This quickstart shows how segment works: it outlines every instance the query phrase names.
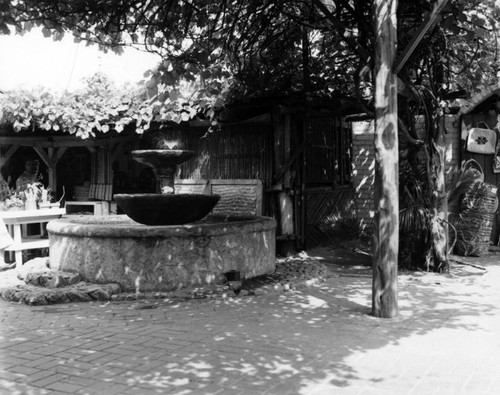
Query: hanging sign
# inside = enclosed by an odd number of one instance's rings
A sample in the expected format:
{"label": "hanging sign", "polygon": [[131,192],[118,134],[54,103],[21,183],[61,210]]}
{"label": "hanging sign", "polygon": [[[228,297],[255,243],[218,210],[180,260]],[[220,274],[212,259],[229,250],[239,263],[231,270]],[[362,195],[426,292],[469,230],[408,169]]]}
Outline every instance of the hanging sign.
{"label": "hanging sign", "polygon": [[488,126],[485,122],[481,122],[486,126],[485,128],[475,127],[468,130],[467,143],[466,150],[472,153],[485,154],[494,154],[496,150],[496,145],[497,139],[496,132],[488,127]]}

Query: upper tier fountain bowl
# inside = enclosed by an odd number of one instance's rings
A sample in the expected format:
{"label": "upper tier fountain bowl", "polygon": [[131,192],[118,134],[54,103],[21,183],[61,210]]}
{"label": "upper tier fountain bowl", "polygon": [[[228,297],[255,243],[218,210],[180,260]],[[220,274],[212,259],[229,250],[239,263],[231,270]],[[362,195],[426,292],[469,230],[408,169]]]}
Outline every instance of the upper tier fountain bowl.
{"label": "upper tier fountain bowl", "polygon": [[[195,155],[194,151],[166,149],[132,150],[131,157],[138,162],[151,167],[157,180],[156,193],[152,194],[117,194],[113,196],[119,207],[132,219],[141,224],[154,226],[165,225],[180,225],[197,221],[208,215],[220,199],[220,195],[190,194],[174,194],[174,178],[178,165],[190,159]],[[165,193],[166,189],[170,193]]]}
{"label": "upper tier fountain bowl", "polygon": [[161,173],[163,168],[170,166],[176,166],[187,161],[195,156],[195,152],[190,150],[164,149],[148,149],[146,150],[135,150],[131,152],[131,157],[136,161],[145,165],[152,167],[155,173]]}

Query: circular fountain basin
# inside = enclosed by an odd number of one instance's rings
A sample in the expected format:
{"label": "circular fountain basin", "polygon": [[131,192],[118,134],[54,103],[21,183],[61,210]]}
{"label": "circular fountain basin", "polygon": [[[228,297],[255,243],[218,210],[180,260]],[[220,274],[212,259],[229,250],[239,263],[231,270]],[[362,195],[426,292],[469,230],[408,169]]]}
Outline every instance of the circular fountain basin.
{"label": "circular fountain basin", "polygon": [[201,221],[184,225],[160,226],[148,226],[136,223],[125,215],[115,216],[69,216],[49,222],[47,226],[50,246],[49,253],[50,269],[79,273],[85,281],[93,283],[118,283],[124,291],[168,291],[184,287],[207,284],[222,284],[225,280],[224,272],[239,271],[242,279],[275,272],[275,221],[267,217],[245,216],[210,216]]}
{"label": "circular fountain basin", "polygon": [[177,225],[189,223],[200,220],[208,215],[220,199],[220,195],[192,194],[115,194],[114,199],[118,205],[130,218],[139,223],[147,225]]}

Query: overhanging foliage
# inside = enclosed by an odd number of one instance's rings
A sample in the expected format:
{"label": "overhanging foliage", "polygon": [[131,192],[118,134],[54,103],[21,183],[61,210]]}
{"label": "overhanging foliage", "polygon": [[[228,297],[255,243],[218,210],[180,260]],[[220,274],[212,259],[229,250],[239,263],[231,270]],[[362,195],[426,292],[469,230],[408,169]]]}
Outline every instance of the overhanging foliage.
{"label": "overhanging foliage", "polygon": [[[134,103],[121,120],[129,123],[129,116],[140,118],[138,133],[152,120],[181,122],[199,115],[212,120],[224,104],[244,96],[257,96],[276,93],[302,92],[307,95],[356,95],[361,99],[371,99],[372,85],[369,71],[373,57],[372,2],[363,0],[251,0],[247,1],[227,0],[106,0],[97,2],[88,0],[2,0],[0,4],[0,32],[21,34],[37,26],[42,27],[44,34],[57,40],[69,32],[79,41],[95,42],[104,50],[110,49],[120,52],[124,45],[134,45],[162,55],[164,61],[148,74],[145,89],[136,103],[136,96],[129,97]],[[500,12],[496,0],[450,0],[437,25],[431,29],[398,76],[406,85],[421,85],[427,87],[438,101],[450,93],[464,88],[473,91],[495,80],[498,68],[497,31]],[[398,50],[402,52],[434,5],[435,0],[398,0]],[[116,116],[107,110],[93,121],[100,125],[104,120],[117,121]],[[49,126],[44,119],[41,124]]]}
{"label": "overhanging foliage", "polygon": [[141,90],[131,86],[115,87],[109,79],[99,72],[86,80],[86,87],[80,91],[59,93],[38,90],[28,91],[24,90],[4,92],[0,97],[0,121],[5,124],[10,124],[15,131],[40,129],[67,132],[81,138],[94,137],[96,132],[107,133],[111,128],[121,133],[127,125],[133,124],[139,134],[147,129],[152,118],[152,110],[141,97]]}

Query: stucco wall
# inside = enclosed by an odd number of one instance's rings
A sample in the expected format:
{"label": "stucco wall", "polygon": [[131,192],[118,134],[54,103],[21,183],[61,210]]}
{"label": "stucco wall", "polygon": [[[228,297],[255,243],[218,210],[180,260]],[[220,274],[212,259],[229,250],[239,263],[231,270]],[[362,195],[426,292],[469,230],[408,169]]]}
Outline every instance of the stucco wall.
{"label": "stucco wall", "polygon": [[373,121],[352,122],[352,141],[353,147],[352,152],[353,156],[352,171],[353,188],[355,193],[357,217],[363,230],[370,231],[374,215],[374,204],[373,200],[375,163],[374,158],[374,125]]}

